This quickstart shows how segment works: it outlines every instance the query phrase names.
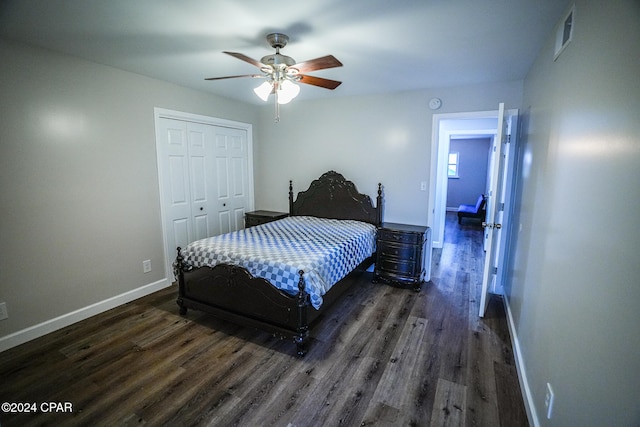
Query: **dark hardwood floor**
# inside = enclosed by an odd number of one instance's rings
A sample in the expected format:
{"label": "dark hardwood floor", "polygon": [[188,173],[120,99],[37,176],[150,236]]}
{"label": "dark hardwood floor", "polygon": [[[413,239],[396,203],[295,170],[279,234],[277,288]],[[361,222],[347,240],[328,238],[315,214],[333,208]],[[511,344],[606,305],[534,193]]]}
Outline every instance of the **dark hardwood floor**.
{"label": "dark hardwood floor", "polygon": [[[306,358],[296,358],[294,345],[253,329],[241,328],[192,310],[184,318],[178,314],[175,286],[140,299],[9,350],[0,354],[0,402],[36,403],[35,414],[0,413],[1,426],[70,425],[355,426],[528,426],[517,377],[502,301],[492,297],[486,318],[477,317],[482,270],[482,230],[471,222],[458,225],[454,215],[448,216],[444,248],[433,251],[432,282],[424,285],[421,292],[370,283],[371,273],[360,275],[342,300],[338,301],[312,333],[312,341]],[[72,409],[70,413],[42,412],[44,402],[62,403],[52,410]]]}

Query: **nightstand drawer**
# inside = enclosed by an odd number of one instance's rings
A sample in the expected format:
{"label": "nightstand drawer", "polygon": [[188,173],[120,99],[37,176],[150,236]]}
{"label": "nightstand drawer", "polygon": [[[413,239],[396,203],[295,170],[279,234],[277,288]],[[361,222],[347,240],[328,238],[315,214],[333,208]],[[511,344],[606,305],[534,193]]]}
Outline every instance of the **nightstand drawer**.
{"label": "nightstand drawer", "polygon": [[249,215],[245,215],[245,227],[249,227],[258,225],[263,224],[267,222],[271,222],[269,220],[262,217],[257,217]]}
{"label": "nightstand drawer", "polygon": [[418,233],[403,233],[387,230],[379,230],[379,239],[384,241],[418,245],[421,244],[422,234]]}
{"label": "nightstand drawer", "polygon": [[378,267],[382,272],[389,273],[402,277],[408,280],[413,277],[418,273],[417,269],[422,267],[415,263],[398,259],[383,258],[379,262],[381,263]]}
{"label": "nightstand drawer", "polygon": [[378,241],[379,246],[378,249],[382,257],[387,258],[398,258],[412,262],[418,258],[420,254],[421,247],[416,245],[402,245],[390,243],[386,241]]}

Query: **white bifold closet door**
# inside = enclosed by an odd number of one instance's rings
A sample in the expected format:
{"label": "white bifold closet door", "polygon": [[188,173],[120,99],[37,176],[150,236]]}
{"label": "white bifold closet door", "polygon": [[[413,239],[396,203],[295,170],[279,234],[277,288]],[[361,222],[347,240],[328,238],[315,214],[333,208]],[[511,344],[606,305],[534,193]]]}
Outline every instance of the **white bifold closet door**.
{"label": "white bifold closet door", "polygon": [[158,161],[163,211],[166,252],[169,257],[175,257],[177,247],[183,247],[192,241],[244,228],[244,214],[249,205],[247,130],[244,130],[161,117],[158,123]]}

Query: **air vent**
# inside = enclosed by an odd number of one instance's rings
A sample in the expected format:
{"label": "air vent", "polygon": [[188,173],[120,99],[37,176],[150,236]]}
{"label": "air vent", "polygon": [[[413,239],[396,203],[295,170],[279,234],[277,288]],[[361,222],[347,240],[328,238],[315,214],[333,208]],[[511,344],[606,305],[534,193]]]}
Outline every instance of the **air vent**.
{"label": "air vent", "polygon": [[575,5],[573,5],[564,17],[558,26],[556,33],[555,53],[554,57],[554,61],[557,59],[571,41],[575,25]]}

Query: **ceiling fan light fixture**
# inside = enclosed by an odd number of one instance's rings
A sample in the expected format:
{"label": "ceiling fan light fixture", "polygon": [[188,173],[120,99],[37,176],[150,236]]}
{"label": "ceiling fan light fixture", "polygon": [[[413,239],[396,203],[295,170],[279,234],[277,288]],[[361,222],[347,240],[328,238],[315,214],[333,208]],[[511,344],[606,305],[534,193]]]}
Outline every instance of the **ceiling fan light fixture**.
{"label": "ceiling fan light fixture", "polygon": [[285,80],[280,83],[277,91],[278,103],[281,104],[287,104],[298,95],[300,91],[300,87],[289,80]]}
{"label": "ceiling fan light fixture", "polygon": [[276,53],[264,56],[260,62],[239,52],[222,51],[224,53],[254,66],[261,71],[262,75],[256,74],[234,75],[222,77],[211,77],[204,80],[217,80],[248,77],[257,78],[263,78],[267,80],[253,90],[262,101],[267,102],[271,93],[275,93],[274,100],[276,112],[276,122],[279,122],[279,105],[288,103],[300,93],[300,87],[295,83],[301,83],[331,90],[337,88],[342,82],[313,76],[306,73],[331,68],[340,67],[344,65],[332,55],[329,55],[297,63],[293,58],[280,53],[280,49],[286,46],[289,39],[286,35],[279,33],[271,33],[265,37]]}
{"label": "ceiling fan light fixture", "polygon": [[254,91],[259,98],[266,102],[268,99],[273,89],[273,86],[271,82],[265,81],[259,86],[254,89]]}

